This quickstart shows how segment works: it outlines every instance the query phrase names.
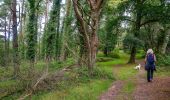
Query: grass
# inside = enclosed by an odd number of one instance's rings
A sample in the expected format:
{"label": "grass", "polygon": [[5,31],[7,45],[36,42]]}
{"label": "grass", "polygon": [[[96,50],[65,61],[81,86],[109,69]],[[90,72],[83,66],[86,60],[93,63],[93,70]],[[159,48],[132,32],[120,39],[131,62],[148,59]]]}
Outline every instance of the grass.
{"label": "grass", "polygon": [[0,66],[0,79],[1,81],[4,80],[2,81],[6,80],[13,75],[13,72],[12,74],[13,70],[12,68],[5,69],[7,68],[3,67]]}
{"label": "grass", "polygon": [[[21,86],[19,84],[20,84],[19,81],[16,81],[16,80],[7,80],[7,81],[0,82],[0,91],[2,92],[0,93],[0,98],[2,98],[2,97],[5,99],[6,96],[10,94],[10,95],[15,93],[21,89]],[[6,99],[6,100],[9,100],[9,99]],[[13,96],[12,98],[14,98]],[[11,98],[10,98],[11,99]]]}
{"label": "grass", "polygon": [[137,60],[138,59],[142,59],[145,58],[145,51],[141,50],[138,50],[137,54],[136,55]]}
{"label": "grass", "polygon": [[[0,67],[0,99],[4,98],[2,99],[6,100],[13,99],[17,99],[22,93],[22,92],[26,91],[23,89],[26,88],[22,86],[22,84],[26,84],[22,82],[22,81],[14,79],[12,76],[13,76],[13,67],[11,66],[9,66],[8,69],[4,67]],[[52,62],[49,67],[49,71],[50,73],[69,65],[73,64],[73,60],[71,59],[69,59],[65,62]],[[22,77],[26,77],[28,73],[29,67],[29,63],[26,61],[22,61],[20,65],[21,75]],[[37,73],[41,73],[45,67],[46,66],[45,62],[41,61],[40,61],[36,63],[35,64],[35,72]],[[17,91],[21,91],[19,92],[17,92]],[[15,90],[16,92],[15,94]]]}
{"label": "grass", "polygon": [[[78,73],[83,75],[76,77],[79,79],[72,78],[72,80],[69,80],[59,85],[60,87],[60,91],[56,90],[49,93],[42,94],[36,95],[33,98],[33,100],[52,100],[52,98],[54,98],[58,100],[93,100],[97,100],[100,94],[101,94],[108,89],[111,85],[111,84],[114,80],[112,72],[112,68],[110,65],[110,67],[106,65],[104,66],[106,67],[102,67],[102,66],[103,63],[97,64],[97,70],[95,72],[95,76],[92,77],[92,78],[87,75],[88,72],[86,72],[81,69],[81,71],[77,71],[82,73]],[[75,77],[75,74],[73,73],[66,73],[71,77]],[[104,77],[107,76],[109,77]]]}
{"label": "grass", "polygon": [[[61,83],[58,87],[60,87],[60,89],[58,90],[53,90],[55,91],[41,93],[33,96],[33,100],[51,100],[54,98],[57,100],[93,100],[97,100],[101,94],[109,88],[114,80],[113,71],[113,66],[115,65],[122,64],[126,64],[128,55],[124,54],[121,53],[119,59],[108,57],[103,56],[105,55],[100,54],[99,53],[98,58],[108,59],[110,60],[106,60],[98,62],[97,62],[96,66],[97,70],[95,72],[96,76],[92,78],[88,77],[86,72],[83,70],[78,70],[80,76],[77,76],[78,79],[75,79],[76,74],[74,73],[67,73],[67,76],[72,77],[71,79]],[[104,75],[109,77],[105,78],[103,78]],[[127,68],[123,69],[121,70],[127,70],[125,69]]]}
{"label": "grass", "polygon": [[[98,96],[103,92],[108,89],[111,84],[112,81],[110,80],[91,80],[90,82],[85,84],[83,83],[82,83],[79,85],[75,87],[70,88],[65,90],[60,91],[56,91],[49,93],[48,93],[44,95],[39,98],[41,100],[53,100],[55,98],[57,100],[97,100]],[[33,98],[33,100],[37,100],[37,98]]]}
{"label": "grass", "polygon": [[[135,88],[135,84],[131,80],[130,82],[129,78],[133,78],[137,73],[138,72],[132,68],[136,65],[132,64],[127,64],[127,61],[129,57],[130,56],[126,54],[122,51],[119,51],[119,55],[118,53],[119,58],[109,57],[104,56],[100,51],[97,57],[98,59],[99,57],[99,62],[96,63],[95,74],[92,78],[88,76],[88,71],[85,69],[80,68],[78,69],[73,70],[73,69],[69,72],[65,73],[65,80],[60,82],[55,86],[53,90],[47,91],[49,90],[43,91],[41,91],[33,95],[32,98],[34,100],[55,100],[53,99],[60,100],[97,100],[101,94],[107,90],[115,80],[121,80],[126,82],[121,91],[122,92],[126,94],[132,94]],[[50,64],[49,71],[53,72],[62,68],[69,65],[73,64],[73,59],[68,59],[68,60],[63,63],[64,62],[53,62]],[[0,82],[0,91],[1,92],[2,89],[6,91],[13,91],[15,90],[10,90],[10,88],[17,87],[18,82],[13,80],[5,80],[7,81]],[[8,71],[7,71],[3,68],[0,67],[0,79],[4,79],[12,75],[12,69]],[[157,72],[156,75],[162,76],[166,76],[169,75],[170,77],[170,67],[168,70],[164,67],[160,67]],[[45,62],[41,61],[42,62],[37,62],[35,65],[36,70],[41,71],[42,71],[45,66]],[[18,99],[16,98],[20,95],[16,94],[3,98],[7,100],[12,99]],[[26,71],[29,67],[28,63],[24,62],[23,64],[22,62],[22,70]],[[137,53],[137,58],[142,58],[143,52],[141,51],[138,55]],[[0,97],[1,95],[5,95],[7,94],[2,94],[0,93]]]}
{"label": "grass", "polygon": [[135,86],[134,82],[130,81],[128,81],[125,85],[122,90],[122,92],[129,94],[133,93],[133,92],[135,88]]}
{"label": "grass", "polygon": [[157,67],[157,71],[155,73],[156,76],[165,77],[170,76],[170,66],[160,66],[162,67],[158,66]]}
{"label": "grass", "polygon": [[137,73],[137,71],[132,67],[136,65],[131,64],[133,65],[124,65],[122,68],[121,66],[118,68],[114,68],[114,74],[116,77],[116,79],[121,80],[126,80],[131,77],[135,76]]}

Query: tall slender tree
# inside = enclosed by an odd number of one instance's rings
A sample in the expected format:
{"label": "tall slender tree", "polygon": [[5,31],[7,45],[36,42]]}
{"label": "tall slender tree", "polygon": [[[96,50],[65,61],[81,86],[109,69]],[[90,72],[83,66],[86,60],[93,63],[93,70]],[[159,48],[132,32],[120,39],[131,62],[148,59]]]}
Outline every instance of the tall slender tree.
{"label": "tall slender tree", "polygon": [[66,46],[67,45],[70,43],[66,40],[69,40],[69,34],[71,29],[69,28],[71,28],[72,16],[73,10],[71,4],[71,0],[67,0],[66,5],[66,14],[64,18],[63,30],[62,35],[63,36],[62,40],[62,44],[61,48],[62,46],[61,53],[61,60],[60,58],[61,61],[66,60],[66,56],[67,56],[69,52]]}
{"label": "tall slender tree", "polygon": [[[44,36],[43,36],[45,43],[43,43],[46,54],[46,58],[49,60],[51,60],[53,57],[58,58],[60,49],[59,46],[59,42],[60,44],[59,39],[60,41],[59,37],[60,39],[59,34],[59,25],[60,27],[59,20],[60,22],[59,18],[60,19],[59,15],[60,17],[60,8],[61,0],[54,0],[53,3],[53,5],[52,10],[50,14],[50,18],[46,26]],[[56,56],[53,56],[54,55]]]}
{"label": "tall slender tree", "polygon": [[19,56],[18,47],[18,40],[17,25],[17,13],[16,15],[17,11],[16,8],[17,4],[16,0],[13,0],[12,5],[12,12],[13,16],[12,14],[13,26],[12,25],[13,34],[13,56],[14,70],[14,75],[17,76],[18,76],[18,75],[20,71],[19,64],[19,59],[18,61]]}

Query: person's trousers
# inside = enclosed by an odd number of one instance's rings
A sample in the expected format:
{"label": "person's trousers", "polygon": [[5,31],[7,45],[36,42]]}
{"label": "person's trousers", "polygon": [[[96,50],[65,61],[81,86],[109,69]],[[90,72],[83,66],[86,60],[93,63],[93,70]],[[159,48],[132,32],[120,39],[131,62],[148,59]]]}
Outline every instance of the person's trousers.
{"label": "person's trousers", "polygon": [[147,71],[147,79],[149,83],[153,78],[153,69],[149,68]]}

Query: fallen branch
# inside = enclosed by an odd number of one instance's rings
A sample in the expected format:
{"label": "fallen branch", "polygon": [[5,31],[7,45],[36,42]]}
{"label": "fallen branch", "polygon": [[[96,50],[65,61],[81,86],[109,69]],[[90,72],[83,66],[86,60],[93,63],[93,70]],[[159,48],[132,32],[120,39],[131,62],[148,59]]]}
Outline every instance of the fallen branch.
{"label": "fallen branch", "polygon": [[63,68],[63,69],[60,70],[55,72],[55,73],[50,75],[49,73],[48,75],[48,67],[41,77],[37,79],[36,83],[32,86],[29,92],[28,92],[23,96],[22,96],[16,100],[23,100],[28,97],[32,95],[37,89],[37,88],[40,84],[43,88],[42,84],[45,85],[52,86],[52,84],[43,84],[47,79],[49,83],[50,82],[53,81],[53,83],[56,83],[61,80],[61,79],[64,75],[64,72],[69,71],[69,68],[73,66],[76,66],[76,64],[75,64],[68,66]]}

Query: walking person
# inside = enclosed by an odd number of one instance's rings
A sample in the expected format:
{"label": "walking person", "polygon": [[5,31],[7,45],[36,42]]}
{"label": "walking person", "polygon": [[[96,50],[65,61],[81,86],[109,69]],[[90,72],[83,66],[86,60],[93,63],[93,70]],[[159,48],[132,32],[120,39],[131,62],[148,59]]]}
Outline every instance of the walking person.
{"label": "walking person", "polygon": [[155,67],[156,57],[152,49],[148,49],[145,59],[145,69],[147,72],[147,80],[148,82],[152,82],[153,78],[153,72],[156,71],[156,65]]}

